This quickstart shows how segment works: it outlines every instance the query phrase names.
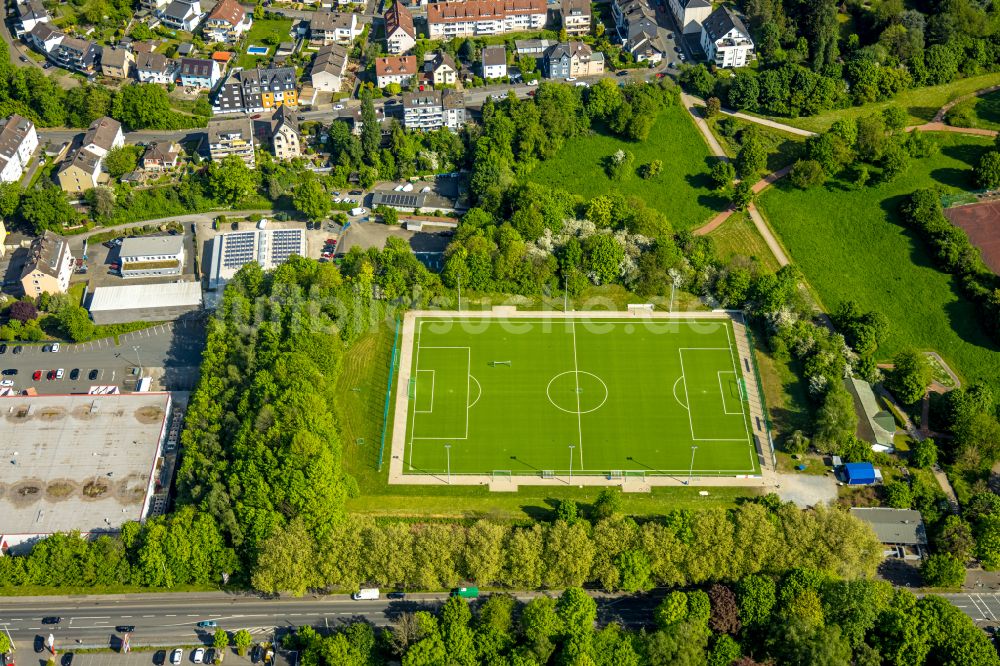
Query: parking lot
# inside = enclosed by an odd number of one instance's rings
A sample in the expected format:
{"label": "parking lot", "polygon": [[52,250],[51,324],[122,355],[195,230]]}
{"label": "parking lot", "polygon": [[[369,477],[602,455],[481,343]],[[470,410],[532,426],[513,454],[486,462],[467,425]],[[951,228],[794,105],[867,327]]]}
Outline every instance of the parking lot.
{"label": "parking lot", "polygon": [[[13,380],[15,390],[31,388],[41,394],[86,393],[92,385],[116,386],[123,390],[134,390],[139,376],[133,369],[141,368],[141,374],[155,378],[152,389],[189,390],[197,379],[197,371],[204,345],[204,327],[202,321],[191,319],[174,322],[119,336],[117,344],[113,337],[77,344],[62,343],[58,352],[42,351],[48,346],[7,343],[7,349],[0,357],[0,366],[4,373],[3,379]],[[48,372],[63,370],[62,379],[47,379]],[[37,381],[32,378],[36,372],[42,373]],[[14,353],[15,346],[21,346],[21,353]],[[73,369],[78,371],[78,376],[72,380]]]}
{"label": "parking lot", "polygon": [[[98,652],[75,652],[70,649],[63,651],[57,649],[56,661],[59,666],[171,666],[170,658],[175,648],[122,652],[117,651],[120,647],[120,641],[116,636],[113,650]],[[29,650],[19,650],[17,662],[23,666],[45,666],[50,655],[46,652],[37,652],[29,657]],[[245,658],[232,649],[228,649],[223,662],[231,666],[246,666],[261,665],[263,661],[253,661],[248,654]],[[294,663],[294,652],[290,655],[281,651],[273,657],[273,666],[290,666]],[[193,657],[196,648],[190,646],[182,648],[180,666],[189,666],[195,663]],[[216,657],[212,648],[205,648],[205,654],[202,663],[221,663]],[[205,661],[205,656],[213,661]],[[261,640],[263,636],[254,638]]]}

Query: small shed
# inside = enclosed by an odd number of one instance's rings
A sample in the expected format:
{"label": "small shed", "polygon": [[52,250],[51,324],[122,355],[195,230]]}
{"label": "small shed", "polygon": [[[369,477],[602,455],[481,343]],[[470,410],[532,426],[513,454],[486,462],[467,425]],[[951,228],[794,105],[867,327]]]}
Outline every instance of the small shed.
{"label": "small shed", "polygon": [[863,485],[874,484],[877,479],[876,471],[871,463],[864,462],[862,463],[848,463],[843,466],[843,472],[846,483],[850,485]]}

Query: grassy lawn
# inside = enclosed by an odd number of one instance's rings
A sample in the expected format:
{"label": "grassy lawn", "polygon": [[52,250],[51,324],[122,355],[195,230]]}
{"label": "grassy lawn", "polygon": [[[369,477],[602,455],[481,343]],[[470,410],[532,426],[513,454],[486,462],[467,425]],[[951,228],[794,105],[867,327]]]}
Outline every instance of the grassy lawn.
{"label": "grassy lawn", "polygon": [[980,97],[962,102],[960,107],[970,103],[974,116],[972,127],[996,130],[1000,130],[1000,90]]}
{"label": "grassy lawn", "polygon": [[782,181],[763,193],[758,204],[828,311],[847,299],[855,299],[863,309],[875,309],[886,315],[892,323],[887,341],[880,350],[879,357],[886,360],[905,347],[938,351],[965,381],[981,379],[1000,389],[1000,353],[980,325],[975,306],[963,298],[953,278],[937,270],[922,241],[898,224],[898,207],[907,195],[919,188],[938,184],[949,192],[972,187],[971,168],[992,140],[958,135],[935,134],[941,149],[937,155],[911,163],[909,170],[894,182],[859,191],[837,182],[809,190],[799,190]]}
{"label": "grassy lawn", "polygon": [[812,131],[823,132],[838,119],[846,117],[858,118],[883,109],[888,106],[895,104],[902,106],[909,115],[909,123],[915,125],[931,121],[941,107],[952,100],[980,89],[1000,84],[1000,73],[992,73],[958,80],[943,85],[910,89],[899,94],[894,100],[843,109],[830,110],[815,116],[791,119],[772,116],[773,120]]}
{"label": "grassy lawn", "polygon": [[[639,143],[628,142],[607,134],[596,133],[570,140],[556,156],[540,164],[530,176],[533,181],[589,198],[613,192],[642,199],[646,204],[662,212],[678,231],[699,226],[727,205],[728,200],[714,191],[708,172],[714,160],[688,113],[679,105],[666,108],[660,115],[647,140]],[[656,178],[644,180],[634,173],[620,182],[611,181],[605,173],[602,161],[620,149],[631,151],[635,157],[635,168],[656,159],[664,162],[661,174]]]}
{"label": "grassy lawn", "polygon": [[238,59],[238,66],[246,68],[252,68],[268,62],[276,47],[264,42],[268,36],[275,36],[279,42],[291,40],[290,31],[293,21],[286,18],[270,18],[268,19],[255,19],[251,28],[246,42],[246,46],[262,46],[268,48],[268,54],[262,55],[254,55],[243,52]]}
{"label": "grassy lawn", "polygon": [[710,233],[709,237],[714,241],[717,255],[722,261],[729,263],[735,258],[744,257],[756,260],[764,268],[771,271],[777,271],[780,267],[772,252],[758,232],[752,221],[747,213],[740,212],[732,215],[718,228]]}

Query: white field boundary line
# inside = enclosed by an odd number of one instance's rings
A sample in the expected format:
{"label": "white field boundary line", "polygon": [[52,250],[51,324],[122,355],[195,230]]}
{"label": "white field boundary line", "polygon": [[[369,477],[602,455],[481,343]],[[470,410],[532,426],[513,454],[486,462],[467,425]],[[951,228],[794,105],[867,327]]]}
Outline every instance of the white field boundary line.
{"label": "white field boundary line", "polygon": [[733,371],[725,370],[721,370],[716,372],[718,375],[720,392],[722,396],[723,412],[727,415],[738,415],[743,416],[744,412],[742,410],[738,411],[730,411],[726,402],[726,393],[722,378],[722,376],[732,374],[738,383],[738,375]]}
{"label": "white field boundary line", "polygon": [[[433,414],[434,397],[436,370],[425,370],[417,369],[414,388],[414,395],[413,399],[414,403],[414,414]],[[431,374],[431,396],[430,401],[431,409],[427,410],[417,410],[416,405],[418,401],[418,397],[421,384],[420,379],[420,373],[429,373]]]}
{"label": "white field boundary line", "polygon": [[[540,323],[569,319],[590,320],[606,323],[640,323],[644,320],[672,320],[680,324],[713,323],[731,321],[738,311],[720,310],[689,312],[641,312],[625,313],[617,311],[574,311],[570,312],[552,311],[517,311],[515,307],[497,306],[492,310],[444,311],[440,310],[414,310],[404,313],[399,349],[399,370],[397,376],[391,455],[389,462],[389,483],[433,483],[421,475],[404,475],[404,467],[408,428],[412,423],[408,411],[408,392],[398,388],[408,384],[414,364],[413,359],[419,352],[418,320],[430,320],[434,321],[464,319],[520,320],[527,324],[533,319]],[[735,474],[737,479],[745,478],[746,470],[698,469],[694,472],[707,479]],[[488,474],[470,474],[453,478],[464,485],[481,483],[489,478]],[[537,477],[530,475],[515,477],[515,481],[530,485],[539,485]],[[664,469],[658,471],[665,475],[687,473],[688,468],[674,470]],[[580,468],[581,475],[593,471]],[[409,441],[412,461],[412,437]]]}
{"label": "white field boundary line", "polygon": [[683,352],[688,350],[699,351],[731,351],[731,349],[722,347],[718,348],[690,348],[684,347],[678,349],[682,373],[682,378],[684,381],[685,395],[689,403],[687,409],[692,441],[703,442],[740,442],[747,441],[743,438],[701,438],[696,436],[693,425],[692,410],[690,404],[690,396],[686,382],[686,374],[684,370],[683,359]]}
{"label": "white field boundary line", "polygon": [[580,399],[579,372],[579,368],[577,358],[576,331],[576,321],[571,321],[571,326],[573,345],[574,367],[574,374],[576,390],[576,394],[578,429],[578,439],[580,455],[580,465],[583,469],[582,423],[582,419]]}
{"label": "white field boundary line", "polygon": [[[749,395],[748,398],[746,411],[743,415],[743,422],[746,435],[746,440],[749,450],[751,469],[753,469],[756,458],[756,450],[752,433],[750,428],[749,401]],[[730,332],[732,326],[732,322],[724,327],[726,331],[727,341],[730,347],[730,357],[734,374],[739,373],[738,358],[737,360],[738,353]],[[743,404],[741,396],[741,410]]]}

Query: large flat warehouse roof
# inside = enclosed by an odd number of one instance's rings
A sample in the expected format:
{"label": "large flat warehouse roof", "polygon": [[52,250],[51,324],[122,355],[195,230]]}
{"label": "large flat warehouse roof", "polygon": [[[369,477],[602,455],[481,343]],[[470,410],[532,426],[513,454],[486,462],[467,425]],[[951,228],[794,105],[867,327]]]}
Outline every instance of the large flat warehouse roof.
{"label": "large flat warehouse roof", "polygon": [[191,281],[159,284],[98,287],[94,291],[89,308],[91,312],[96,311],[162,307],[196,306],[201,304],[202,296],[201,283]]}
{"label": "large flat warehouse roof", "polygon": [[0,398],[0,460],[4,471],[0,478],[0,535],[41,534],[74,530],[85,532],[117,530],[124,522],[140,520],[149,491],[170,406],[170,395],[166,393],[136,393],[116,395],[13,396]]}

